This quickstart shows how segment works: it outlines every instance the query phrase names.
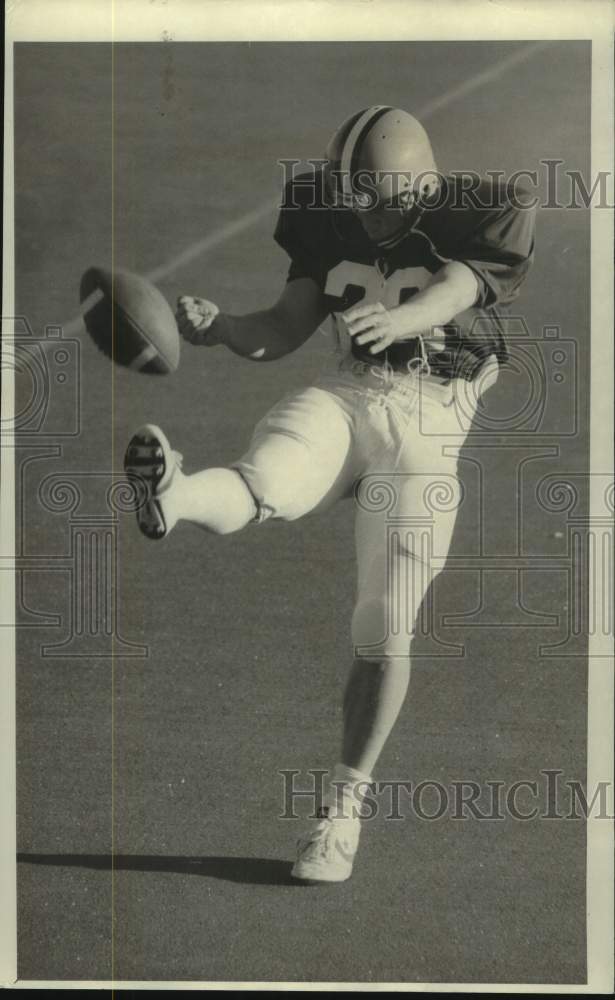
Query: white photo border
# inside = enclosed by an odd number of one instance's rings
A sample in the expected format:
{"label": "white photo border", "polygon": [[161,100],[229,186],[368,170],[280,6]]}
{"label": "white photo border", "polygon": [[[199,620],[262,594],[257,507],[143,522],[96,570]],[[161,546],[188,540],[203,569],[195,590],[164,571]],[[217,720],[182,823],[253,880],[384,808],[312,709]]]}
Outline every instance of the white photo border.
{"label": "white photo border", "polygon": [[[533,4],[493,0],[440,0],[436,5],[425,0],[287,0],[255,2],[251,0],[25,0],[7,5],[5,55],[3,316],[14,316],[13,201],[13,43],[20,41],[325,41],[390,41],[393,32],[396,41],[490,40],[497,41],[589,40],[592,44],[591,176],[604,169],[610,177],[610,202],[613,198],[613,34],[615,16],[609,0],[534,0]],[[268,983],[93,981],[66,982],[16,981],[16,921],[4,920],[0,937],[0,981],[4,986],[61,988],[200,989],[334,990],[427,992],[574,993],[613,992],[613,874],[613,824],[589,815],[587,829],[587,984],[339,983]],[[590,470],[613,475],[613,214],[593,206],[591,210],[591,419]],[[0,785],[2,800],[0,887],[6,913],[16,912],[15,836],[15,632],[3,628],[0,709]],[[613,811],[613,663],[610,637],[590,636],[588,682],[588,788],[606,782],[610,791],[610,815]],[[1,455],[2,499],[0,506],[0,569],[0,609],[12,612],[15,596],[11,560],[14,555],[14,449],[3,434]],[[2,420],[13,414],[13,372],[2,367]],[[590,494],[590,512],[598,511],[603,498]],[[592,491],[599,477],[592,476]]]}

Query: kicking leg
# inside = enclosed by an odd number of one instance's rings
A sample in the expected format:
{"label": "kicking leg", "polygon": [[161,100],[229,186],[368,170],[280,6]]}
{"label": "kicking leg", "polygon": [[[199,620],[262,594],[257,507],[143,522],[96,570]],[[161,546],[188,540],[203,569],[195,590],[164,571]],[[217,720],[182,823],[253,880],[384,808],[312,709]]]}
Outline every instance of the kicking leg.
{"label": "kicking leg", "polygon": [[190,476],[184,475],[181,469],[181,456],[173,451],[164,433],[154,425],[144,425],[132,438],[127,449],[124,463],[126,471],[135,484],[138,502],[137,519],[141,531],[149,538],[160,539],[166,536],[179,519],[186,520],[217,534],[226,534],[241,529],[253,519],[257,512],[257,505],[245,482],[236,470],[221,468],[207,469]]}
{"label": "kicking leg", "polygon": [[173,499],[177,519],[185,520],[216,534],[228,534],[242,529],[257,515],[257,505],[246,484],[236,470],[227,468],[210,468],[188,476],[181,475]]}
{"label": "kicking leg", "polygon": [[186,520],[216,534],[227,534],[240,530],[253,521],[262,521],[269,517],[292,520],[328,506],[340,497],[350,493],[356,473],[351,460],[351,438],[348,418],[340,403],[330,394],[314,387],[286,396],[258,423],[246,454],[230,468],[210,468],[186,477],[181,470],[181,456],[174,452],[162,430],[154,425],[144,425],[131,439],[125,455],[125,469],[135,485],[138,502],[137,518],[140,529],[150,539],[164,538],[179,520]]}

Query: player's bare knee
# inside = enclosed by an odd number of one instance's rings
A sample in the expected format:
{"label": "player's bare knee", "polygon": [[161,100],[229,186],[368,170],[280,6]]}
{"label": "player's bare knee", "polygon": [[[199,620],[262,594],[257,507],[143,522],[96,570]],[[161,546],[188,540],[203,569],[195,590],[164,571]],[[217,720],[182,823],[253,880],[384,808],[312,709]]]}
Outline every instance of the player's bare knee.
{"label": "player's bare knee", "polygon": [[355,660],[363,663],[375,665],[377,669],[386,670],[393,659],[401,663],[405,659],[409,660],[412,633],[408,626],[414,624],[401,622],[395,608],[387,596],[358,601],[353,612],[351,631]]}

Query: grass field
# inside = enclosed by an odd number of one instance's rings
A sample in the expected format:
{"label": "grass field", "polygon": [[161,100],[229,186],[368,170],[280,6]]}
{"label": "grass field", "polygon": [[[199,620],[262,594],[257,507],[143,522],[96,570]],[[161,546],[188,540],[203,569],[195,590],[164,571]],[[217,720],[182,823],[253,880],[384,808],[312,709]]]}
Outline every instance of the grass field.
{"label": "grass field", "polygon": [[[22,628],[18,634],[18,976],[24,979],[583,982],[585,977],[585,830],[581,822],[377,820],[366,825],[354,877],[344,885],[311,890],[289,883],[289,866],[300,824],[282,819],[281,768],[325,768],[336,759],[354,582],[351,504],[341,504],[329,515],[289,525],[271,523],[231,538],[212,538],[186,525],[160,546],[146,543],[128,515],[119,522],[119,628],[124,639],[149,647],[148,658],[44,658],[40,646],[60,639],[58,627]],[[561,43],[527,51],[524,43],[415,43],[196,45],[108,45],[18,45],[15,59],[16,287],[18,309],[40,338],[47,324],[66,324],[76,313],[79,276],[89,264],[114,262],[143,274],[162,268],[160,287],[172,302],[179,293],[204,294],[238,314],[271,303],[285,279],[286,258],[272,240],[280,157],[318,157],[337,122],[359,107],[383,102],[424,113],[441,169],[536,169],[541,158],[560,159],[572,169],[587,170],[589,154],[589,44]],[[438,629],[443,642],[464,644],[466,655],[417,657],[407,704],[379,767],[379,777],[404,780],[534,780],[545,767],[582,780],[586,764],[586,670],[583,658],[539,657],[538,645],[563,637],[515,610],[514,573],[490,576],[485,615]],[[31,438],[20,452],[22,555],[59,557],[68,549],[68,518],[42,508],[37,488],[47,474],[119,473],[127,437],[144,419],[160,423],[190,470],[234,460],[246,445],[253,424],[282,393],[309,380],[325,361],[325,340],[317,335],[300,351],[275,365],[252,365],[222,350],[183,349],[180,370],[165,380],[113,368],[82,333],[72,334],[80,343],[80,433],[72,438]],[[572,437],[523,441],[515,452],[496,446],[480,454],[488,490],[482,514],[485,552],[507,554],[514,541],[509,513],[522,505],[526,554],[562,554],[561,523],[532,502],[535,483],[551,472],[584,472],[588,463],[589,221],[587,212],[544,210],[539,217],[536,263],[518,304],[534,337],[552,325],[578,345],[581,429]],[[43,571],[24,574],[25,603],[40,613],[68,616],[67,575]],[[450,572],[437,581],[437,607],[448,614],[470,614],[478,599],[476,574]],[[544,615],[561,613],[567,595],[561,573],[527,573],[525,603]],[[477,552],[478,510],[471,488],[456,529],[452,555]],[[212,248],[177,266],[173,261],[207,235]],[[518,387],[504,378],[499,405],[507,408]],[[518,493],[511,462],[521,466],[533,447]],[[475,464],[466,463],[468,484],[476,486]]]}

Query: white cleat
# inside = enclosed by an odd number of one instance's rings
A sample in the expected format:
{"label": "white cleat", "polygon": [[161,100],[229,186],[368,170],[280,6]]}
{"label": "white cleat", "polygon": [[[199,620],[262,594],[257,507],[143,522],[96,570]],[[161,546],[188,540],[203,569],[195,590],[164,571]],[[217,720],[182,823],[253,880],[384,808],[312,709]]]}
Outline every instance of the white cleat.
{"label": "white cleat", "polygon": [[178,519],[169,515],[168,507],[165,503],[165,494],[168,494],[176,473],[181,468],[182,456],[173,450],[161,429],[155,425],[145,424],[132,437],[125,453],[124,466],[127,475],[142,485],[145,492],[145,497],[139,496],[140,502],[137,511],[137,522],[140,529],[146,537],[157,540],[166,537]]}
{"label": "white cleat", "polygon": [[326,807],[318,811],[318,820],[306,836],[297,842],[297,858],[291,872],[293,878],[309,882],[339,882],[347,880],[351,875],[360,833],[360,822],[358,818],[329,818],[330,809]]}

